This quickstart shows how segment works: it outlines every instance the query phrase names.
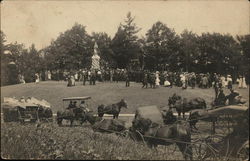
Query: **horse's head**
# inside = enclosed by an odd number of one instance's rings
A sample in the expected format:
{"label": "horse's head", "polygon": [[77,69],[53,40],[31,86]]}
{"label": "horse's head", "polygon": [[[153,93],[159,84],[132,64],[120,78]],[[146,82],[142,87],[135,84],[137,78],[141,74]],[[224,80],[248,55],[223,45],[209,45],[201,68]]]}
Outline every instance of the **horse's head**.
{"label": "horse's head", "polygon": [[133,119],[132,125],[133,123],[133,128],[139,131],[143,134],[149,129],[152,123],[152,121],[150,119],[138,118],[134,120]]}
{"label": "horse's head", "polygon": [[123,99],[121,99],[120,103],[120,107],[128,108],[127,107],[127,102]]}

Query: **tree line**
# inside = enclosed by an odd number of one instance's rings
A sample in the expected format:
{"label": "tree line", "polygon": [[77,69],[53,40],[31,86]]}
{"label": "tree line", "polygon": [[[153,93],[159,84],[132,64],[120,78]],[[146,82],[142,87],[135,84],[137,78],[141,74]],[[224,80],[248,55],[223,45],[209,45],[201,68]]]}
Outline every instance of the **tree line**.
{"label": "tree line", "polygon": [[117,31],[112,39],[106,32],[94,32],[89,35],[86,31],[86,27],[78,23],[74,24],[72,28],[67,30],[59,35],[56,39],[51,41],[50,45],[38,51],[33,43],[28,49],[22,44],[14,43],[6,44],[6,37],[1,30],[1,85],[12,84],[18,83],[16,79],[19,73],[23,74],[26,82],[32,82],[36,72],[43,72],[47,70],[77,70],[91,67],[91,58],[93,54],[93,46],[96,41],[99,48],[99,54],[101,58],[101,66],[105,68],[125,68],[129,69],[135,65],[137,69],[150,70],[156,70],[181,71],[201,73],[211,73],[230,74],[235,76],[242,75],[249,77],[250,43],[250,35],[239,35],[235,37],[229,34],[211,33],[203,33],[199,35],[185,29],[181,34],[177,34],[174,29],[170,28],[165,24],[159,21],[153,24],[151,28],[146,32],[145,36],[139,37],[136,34],[141,30],[134,21],[136,19],[129,12],[123,22],[120,23]]}

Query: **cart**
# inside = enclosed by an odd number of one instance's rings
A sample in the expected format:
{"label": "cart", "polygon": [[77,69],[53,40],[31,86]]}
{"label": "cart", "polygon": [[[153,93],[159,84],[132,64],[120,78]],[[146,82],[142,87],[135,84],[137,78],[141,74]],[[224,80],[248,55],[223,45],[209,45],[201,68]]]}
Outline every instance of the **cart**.
{"label": "cart", "polygon": [[[68,120],[72,123],[69,123],[72,125],[74,120],[80,120],[82,121],[81,124],[86,120],[85,117],[85,113],[93,112],[90,101],[91,99],[91,97],[89,96],[83,96],[81,97],[70,97],[64,98],[62,99],[63,103],[63,109],[59,111],[57,111],[57,115],[56,119],[59,126],[61,126],[63,120]],[[70,102],[74,102],[76,103],[76,107],[72,108],[73,109],[69,108],[68,109]],[[80,105],[82,101],[84,101],[85,107],[84,111],[83,113],[82,110],[79,105]],[[73,111],[77,109],[78,109],[82,112],[76,112]]]}
{"label": "cart", "polygon": [[44,119],[48,120],[52,120],[52,110],[50,109],[50,105],[47,101],[43,100],[39,100],[33,97],[28,97],[30,98],[25,101],[22,101],[22,102],[14,98],[8,97],[4,97],[4,100],[1,106],[3,110],[3,118],[4,122],[22,122],[20,123],[29,122],[34,122],[41,121]]}
{"label": "cart", "polygon": [[[215,130],[215,133],[206,134],[201,131],[197,133],[192,133],[192,139],[190,143],[187,143],[190,149],[192,147],[193,155],[193,160],[222,160],[229,158],[235,160],[235,159],[240,160],[248,160],[249,150],[249,116],[248,112],[249,108],[244,106],[233,105],[235,106],[227,106],[212,110],[208,110],[203,117],[220,117],[225,118],[225,116],[231,118],[226,121],[233,121],[230,123],[226,123],[222,122],[224,126],[222,130]],[[133,130],[133,132],[130,131],[130,136],[133,140],[138,141],[142,141],[145,145],[148,139],[154,139],[160,141],[165,141],[174,143],[178,143],[178,141],[173,139],[156,138],[151,136],[147,136],[142,134],[137,130]],[[149,116],[159,122],[163,122],[159,120],[159,112],[155,112],[151,113],[151,115],[148,111],[148,116]],[[147,117],[144,112],[145,110],[140,109],[139,111],[144,111],[142,112],[136,112],[135,119],[140,118],[143,114],[143,117]],[[146,111],[150,109],[155,111],[156,110],[155,106],[148,106]],[[225,131],[225,129],[232,129],[227,133],[223,133],[220,131]]]}

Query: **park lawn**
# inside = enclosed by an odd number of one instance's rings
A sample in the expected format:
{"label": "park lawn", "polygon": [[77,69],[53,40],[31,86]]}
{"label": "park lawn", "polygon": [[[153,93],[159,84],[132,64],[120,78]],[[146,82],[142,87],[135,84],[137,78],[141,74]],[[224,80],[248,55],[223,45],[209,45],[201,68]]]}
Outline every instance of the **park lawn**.
{"label": "park lawn", "polygon": [[[86,123],[82,126],[64,127],[59,127],[54,123],[45,123],[38,126],[35,124],[27,124],[21,125],[18,123],[7,123],[1,122],[1,156],[6,159],[82,159],[106,159],[104,160],[117,159],[162,160],[182,160],[183,158],[176,145],[164,146],[160,146],[155,149],[151,149],[140,143],[134,142],[130,139],[117,136],[114,134],[106,134],[95,132]],[[157,105],[158,107],[167,106],[167,101],[168,97],[175,93],[188,98],[200,97],[205,99],[208,105],[212,100],[215,94],[213,89],[199,89],[199,88],[183,90],[179,87],[169,88],[161,87],[157,89],[142,89],[141,84],[132,82],[130,87],[125,87],[125,82],[117,83],[99,83],[95,86],[82,86],[78,81],[76,87],[67,87],[66,82],[46,81],[46,82],[22,84],[9,86],[1,87],[1,101],[5,96],[18,98],[32,96],[40,99],[44,99],[51,103],[54,112],[62,109],[62,98],[66,97],[81,96],[91,96],[94,109],[101,103],[106,104],[117,102],[123,97],[128,103],[128,109],[122,109],[122,113],[133,113],[137,107],[147,105]],[[202,127],[204,134],[209,133],[210,125],[202,122],[198,128]],[[245,98],[249,100],[248,89],[237,89]],[[226,89],[225,94],[230,93]],[[217,159],[222,161],[222,158]]]}
{"label": "park lawn", "polygon": [[[40,99],[44,99],[51,103],[53,112],[56,113],[56,111],[63,109],[63,103],[62,99],[66,97],[83,96],[91,96],[92,98],[90,102],[94,111],[98,110],[97,109],[98,105],[103,104],[105,105],[115,103],[121,100],[122,98],[126,100],[128,105],[128,109],[122,109],[121,113],[134,113],[137,107],[149,105],[157,105],[158,107],[162,107],[167,106],[168,98],[175,93],[187,98],[191,98],[200,97],[205,99],[208,106],[210,106],[210,104],[214,98],[214,92],[213,88],[207,89],[203,89],[197,88],[193,89],[189,88],[187,90],[183,90],[179,87],[167,88],[169,87],[160,87],[156,89],[142,89],[140,83],[131,82],[130,87],[125,87],[125,82],[114,83],[106,82],[99,82],[94,86],[87,85],[83,86],[81,82],[76,82],[76,86],[71,87],[67,87],[67,82],[63,81],[42,81],[44,82],[34,83],[20,84],[8,86],[1,87],[1,102],[3,101],[3,97],[14,97],[19,98],[23,96],[26,97],[31,96]],[[239,89],[235,86],[234,86],[240,93],[245,98],[248,100],[247,105],[249,105],[249,89]],[[229,93],[229,89],[225,89],[225,94]]]}

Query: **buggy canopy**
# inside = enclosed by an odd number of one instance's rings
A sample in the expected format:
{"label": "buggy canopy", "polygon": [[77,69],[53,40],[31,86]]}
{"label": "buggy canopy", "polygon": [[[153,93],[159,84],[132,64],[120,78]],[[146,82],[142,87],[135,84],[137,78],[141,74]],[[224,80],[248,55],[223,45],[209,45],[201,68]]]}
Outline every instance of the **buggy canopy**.
{"label": "buggy canopy", "polygon": [[216,116],[225,114],[232,115],[237,115],[242,114],[246,112],[248,108],[247,106],[239,105],[230,105],[228,106],[220,107],[216,109],[212,110],[209,110],[208,113],[209,115]]}
{"label": "buggy canopy", "polygon": [[136,118],[137,116],[140,120],[140,118],[149,119],[154,122],[159,124],[163,124],[164,123],[163,121],[162,114],[156,105],[153,105],[149,106],[145,106],[137,108],[135,115]]}
{"label": "buggy canopy", "polygon": [[89,96],[84,96],[82,97],[73,97],[63,98],[63,101],[76,100],[84,100],[91,99],[91,97]]}
{"label": "buggy canopy", "polygon": [[50,103],[43,99],[44,100],[39,100],[33,97],[31,97],[28,101],[28,103],[32,103],[43,107],[50,108],[51,107]]}
{"label": "buggy canopy", "polygon": [[17,107],[26,108],[28,106],[36,106],[38,105],[28,102],[21,102],[15,98],[8,97],[4,97],[3,104],[1,106],[4,108],[13,108]]}

